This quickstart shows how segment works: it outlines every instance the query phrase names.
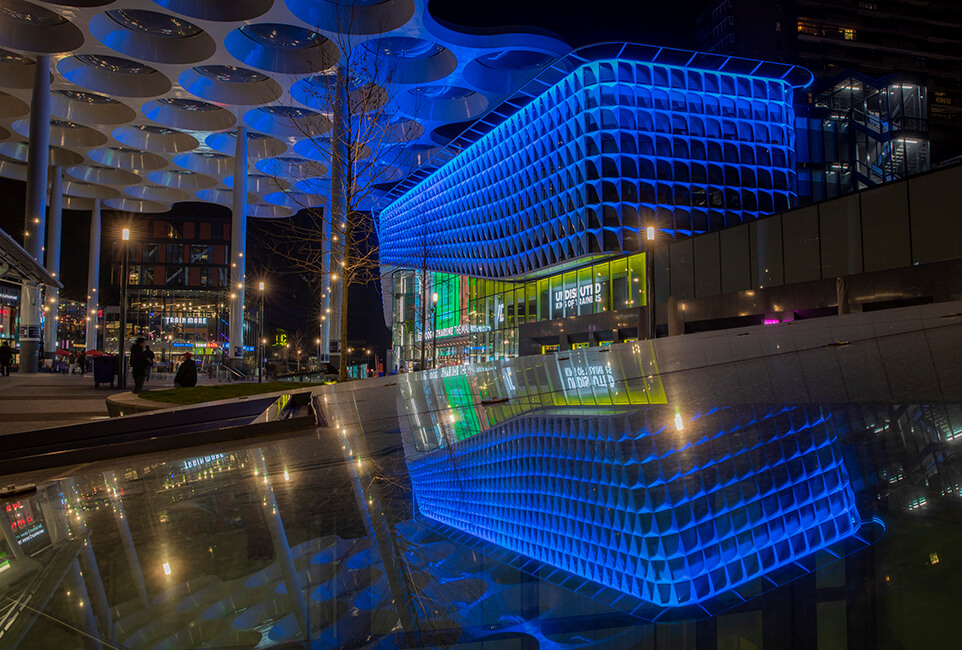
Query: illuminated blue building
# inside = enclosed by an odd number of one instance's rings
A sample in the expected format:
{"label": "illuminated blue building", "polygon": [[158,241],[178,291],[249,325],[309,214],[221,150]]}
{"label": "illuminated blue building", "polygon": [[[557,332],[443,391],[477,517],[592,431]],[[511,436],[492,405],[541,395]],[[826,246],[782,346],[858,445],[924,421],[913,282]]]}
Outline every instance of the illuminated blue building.
{"label": "illuminated blue building", "polygon": [[[631,261],[623,256],[641,251],[646,228],[655,228],[659,238],[685,237],[745,222],[794,206],[797,197],[793,91],[811,82],[809,71],[793,66],[631,44],[610,44],[583,48],[555,62],[499,108],[468,129],[430,164],[398,185],[392,202],[379,213],[381,263],[397,269],[390,284],[397,358],[412,363],[426,339],[443,338],[441,365],[510,357],[519,354],[517,328],[531,322],[640,309],[648,305],[645,255]],[[426,297],[438,292],[440,327],[428,329],[424,314],[433,308]],[[631,325],[591,343],[638,339],[640,335]],[[597,329],[610,332],[616,326],[607,322]]]}
{"label": "illuminated blue building", "polygon": [[563,58],[525,89],[538,94],[520,106],[507,102],[512,114],[417,185],[409,189],[380,213],[382,262],[405,268],[427,258],[432,271],[502,279],[545,273],[553,267],[591,257],[639,250],[639,231],[650,225],[673,235],[689,235],[735,224],[791,207],[796,197],[792,90],[811,81],[811,74],[798,67],[641,46],[590,47]]}

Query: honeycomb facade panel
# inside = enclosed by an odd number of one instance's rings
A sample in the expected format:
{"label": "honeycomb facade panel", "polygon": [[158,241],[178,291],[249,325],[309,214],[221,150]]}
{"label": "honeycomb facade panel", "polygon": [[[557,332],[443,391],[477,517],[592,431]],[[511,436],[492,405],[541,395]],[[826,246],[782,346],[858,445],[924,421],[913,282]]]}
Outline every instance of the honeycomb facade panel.
{"label": "honeycomb facade panel", "polygon": [[428,257],[432,270],[495,278],[512,278],[587,256],[638,250],[640,230],[650,225],[673,235],[685,236],[747,221],[791,206],[796,200],[796,185],[792,97],[795,85],[787,76],[750,74],[642,61],[611,59],[587,62],[551,86],[380,212],[382,262],[403,267]]}
{"label": "honeycomb facade panel", "polygon": [[[0,32],[0,140],[9,140],[28,119],[37,54],[49,54],[53,116],[96,133],[95,138],[55,143],[82,158],[69,166],[105,159],[104,151],[120,148],[147,150],[166,161],[151,168],[178,166],[183,152],[197,148],[197,156],[208,155],[209,143],[232,144],[221,138],[241,124],[276,141],[250,144],[251,167],[261,158],[277,158],[303,141],[329,131],[330,103],[314,101],[315,111],[303,103],[302,83],[340,64],[357,69],[357,51],[377,52],[385,89],[397,85],[393,99],[404,100],[405,112],[391,102],[390,132],[373,140],[388,143],[389,152],[372,151],[374,158],[405,159],[404,175],[429,162],[425,152],[437,150],[429,134],[464,115],[479,118],[537,72],[527,60],[505,55],[523,48],[548,64],[571,49],[559,39],[510,30],[480,37],[452,26],[442,29],[432,20],[427,0],[392,0],[372,3],[265,0],[228,1],[134,0],[120,4],[106,0],[67,3],[16,2],[17,9],[0,21],[8,28]],[[329,178],[326,162],[305,172],[291,164],[274,170],[288,186],[309,178]],[[193,144],[169,146],[133,132],[145,129],[177,129]],[[220,184],[234,172],[233,165],[199,165]],[[465,64],[474,60],[497,61],[498,65],[467,78]],[[373,191],[379,197],[389,190],[400,171]],[[11,161],[2,173],[18,179],[23,171]],[[431,91],[411,96],[412,84],[431,83]],[[264,204],[248,214],[286,214]],[[142,171],[110,155],[112,165],[137,173]],[[492,80],[507,75],[513,83],[499,86]],[[233,147],[224,146],[223,154],[234,155]],[[139,204],[128,201],[124,208],[135,209]]]}
{"label": "honeycomb facade panel", "polygon": [[817,408],[796,406],[720,408],[685,422],[683,432],[664,424],[664,408],[611,415],[557,411],[526,414],[466,438],[452,439],[437,449],[406,455],[419,514],[490,543],[661,607],[682,607],[706,601],[856,534],[861,524],[831,419]]}

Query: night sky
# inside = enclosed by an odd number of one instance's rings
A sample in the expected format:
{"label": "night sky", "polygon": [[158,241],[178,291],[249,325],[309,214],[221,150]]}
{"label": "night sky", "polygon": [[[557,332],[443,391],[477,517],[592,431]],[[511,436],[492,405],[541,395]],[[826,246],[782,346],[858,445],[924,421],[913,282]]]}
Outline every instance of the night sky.
{"label": "night sky", "polygon": [[650,0],[599,0],[592,2],[569,3],[540,0],[485,0],[478,2],[459,0],[429,0],[429,10],[441,23],[450,22],[481,33],[500,31],[509,26],[523,31],[527,25],[537,27],[559,37],[574,48],[603,41],[630,41],[689,49],[695,47],[695,16],[700,7],[708,4],[708,0],[675,0],[668,2],[654,2]]}

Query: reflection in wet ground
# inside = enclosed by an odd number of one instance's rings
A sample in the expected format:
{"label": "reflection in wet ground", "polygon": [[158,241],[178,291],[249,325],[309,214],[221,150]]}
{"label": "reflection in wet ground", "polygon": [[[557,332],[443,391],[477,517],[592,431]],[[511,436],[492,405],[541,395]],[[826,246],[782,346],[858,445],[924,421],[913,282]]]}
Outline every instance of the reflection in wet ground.
{"label": "reflection in wet ground", "polygon": [[[3,499],[1,647],[50,648],[340,647],[579,648],[950,648],[962,560],[962,470],[955,451],[962,442],[962,404],[943,400],[905,402],[853,398],[837,401],[751,401],[745,388],[760,370],[724,364],[682,375],[659,371],[656,355],[631,349],[538,358],[401,378],[393,391],[324,393],[315,398],[328,426],[268,442],[219,446],[90,465],[39,485],[37,492]],[[872,360],[856,341],[830,358],[855,352],[864,364]],[[813,371],[805,349],[784,361]],[[719,377],[737,377],[739,396],[715,401],[733,386]],[[888,378],[859,378],[865,392]]]}

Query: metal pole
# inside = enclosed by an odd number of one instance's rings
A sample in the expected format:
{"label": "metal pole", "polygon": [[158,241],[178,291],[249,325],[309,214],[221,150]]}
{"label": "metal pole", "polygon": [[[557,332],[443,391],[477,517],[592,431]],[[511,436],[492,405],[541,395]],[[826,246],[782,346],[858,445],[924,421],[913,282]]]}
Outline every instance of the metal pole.
{"label": "metal pole", "polygon": [[[51,178],[50,201],[48,216],[47,243],[46,252],[46,266],[51,275],[59,279],[60,273],[62,211],[62,167],[53,167]],[[59,291],[56,287],[48,287],[46,305],[48,310],[43,331],[45,354],[48,358],[55,360],[57,348]]]}
{"label": "metal pole", "polygon": [[264,328],[263,324],[264,318],[264,290],[261,288],[260,295],[259,324],[258,349],[258,383],[262,383],[263,368],[265,361],[264,361],[263,338]]}
{"label": "metal pole", "polygon": [[437,301],[435,300],[433,304],[433,334],[432,338],[433,346],[433,353],[432,368],[437,369]]}
{"label": "metal pole", "polygon": [[94,204],[91,212],[90,237],[88,259],[88,292],[86,310],[87,314],[85,342],[87,352],[97,349],[97,336],[99,321],[99,310],[98,289],[100,273],[101,233],[101,204],[99,199],[94,199]]}
{"label": "metal pole", "polygon": [[656,310],[654,291],[654,247],[655,241],[654,237],[655,233],[654,228],[648,228],[646,238],[646,292],[647,314],[647,339],[654,339],[656,326],[655,317],[655,308]]}
{"label": "metal pole", "polygon": [[[46,217],[45,210],[47,187],[50,123],[50,75],[49,56],[36,56],[31,103],[27,166],[25,220],[25,238],[24,247],[38,262],[43,263],[44,234]],[[19,372],[26,374],[38,373],[39,362],[41,307],[40,286],[31,282],[23,284],[20,306],[20,353]]]}
{"label": "metal pole", "polygon": [[248,160],[247,133],[245,127],[237,127],[234,163],[232,217],[231,246],[231,292],[235,297],[230,303],[229,342],[230,346],[229,357],[235,367],[243,364],[243,327],[244,319],[247,216],[246,216],[248,179],[247,174]]}
{"label": "metal pole", "polygon": [[123,258],[121,286],[120,326],[119,333],[119,353],[121,358],[120,369],[120,376],[118,380],[118,387],[124,390],[127,386],[127,360],[125,352],[127,311],[127,305],[129,249],[129,243],[127,239],[122,239],[123,253]]}

